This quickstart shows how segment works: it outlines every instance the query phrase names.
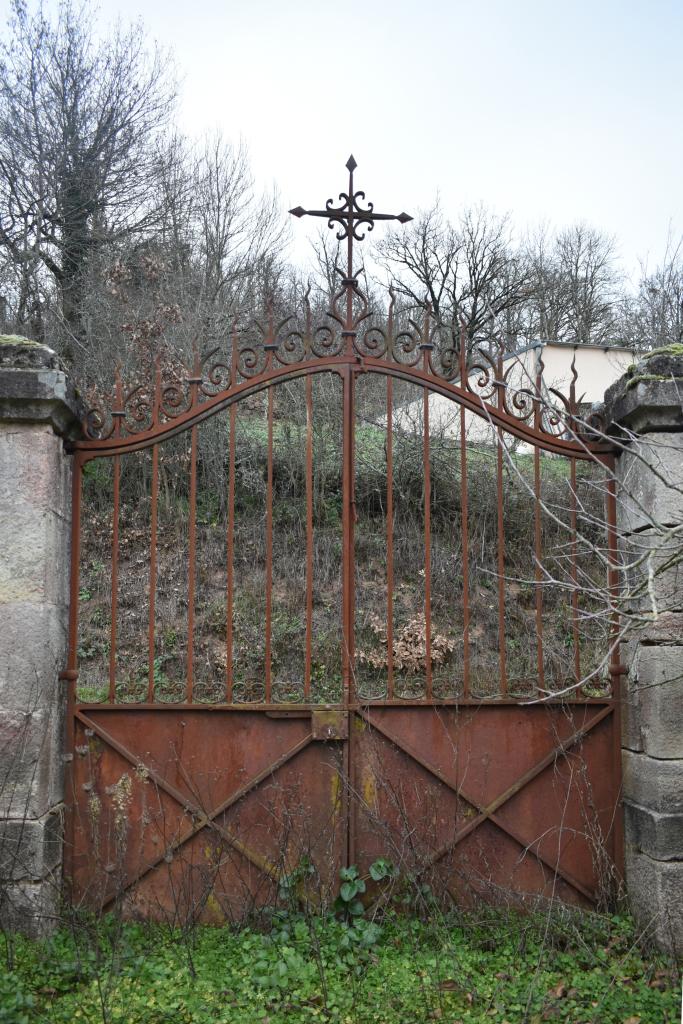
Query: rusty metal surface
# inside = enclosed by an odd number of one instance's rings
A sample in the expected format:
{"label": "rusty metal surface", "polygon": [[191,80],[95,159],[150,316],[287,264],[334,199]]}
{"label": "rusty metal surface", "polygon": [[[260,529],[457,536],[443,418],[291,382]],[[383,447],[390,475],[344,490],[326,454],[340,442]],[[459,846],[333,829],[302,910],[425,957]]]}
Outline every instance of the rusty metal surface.
{"label": "rusty metal surface", "polygon": [[124,901],[128,913],[163,919],[240,919],[250,910],[276,901],[278,881],[294,869],[306,850],[324,886],[331,887],[341,865],[344,833],[340,820],[340,748],[314,741],[309,718],[271,719],[265,715],[246,711],[231,720],[193,708],[190,712],[176,710],[158,719],[155,711],[129,713],[121,709],[104,717],[95,711],[77,712],[73,782],[76,799],[73,833],[72,892],[74,901],[106,906],[115,898]]}
{"label": "rusty metal surface", "polygon": [[[68,852],[65,871],[75,901],[104,907],[119,899],[129,914],[167,919],[236,920],[277,901],[281,884],[305,862],[321,900],[334,894],[340,866],[355,862],[363,871],[379,856],[389,857],[406,877],[421,878],[453,899],[554,897],[590,905],[605,901],[604,884],[621,870],[619,682],[618,622],[611,622],[610,692],[576,691],[542,705],[528,705],[529,696],[545,694],[541,450],[567,456],[570,462],[569,645],[567,679],[578,684],[582,673],[578,602],[577,463],[588,460],[613,467],[609,446],[578,425],[574,383],[566,399],[544,387],[541,373],[532,387],[512,393],[500,352],[471,348],[461,327],[457,351],[435,344],[438,326],[427,309],[419,323],[398,324],[393,293],[384,325],[372,318],[354,266],[354,246],[377,221],[408,221],[408,215],[378,214],[354,186],[355,161],[350,158],[348,190],[323,210],[293,209],[295,216],[325,217],[347,246],[347,262],[324,328],[313,324],[307,299],[303,322],[291,317],[276,324],[270,308],[258,347],[233,331],[229,353],[197,354],[183,381],[165,382],[159,362],[152,383],[127,391],[117,376],[112,403],[87,414],[84,440],[75,444],[69,655],[64,677],[69,689]],[[302,693],[287,703],[274,694],[274,400],[277,383],[304,376],[305,406]],[[360,695],[356,670],[357,580],[355,474],[357,378],[367,372],[386,378],[385,577],[382,582],[387,654],[385,691],[373,700]],[[314,529],[313,378],[331,370],[341,381],[341,698],[335,705],[317,706],[313,692],[314,604]],[[394,381],[410,381],[424,395],[422,428],[425,669],[422,690],[401,695],[394,657]],[[432,392],[450,398],[458,409],[462,568],[462,670],[458,694],[443,696],[431,674],[433,590],[429,402]],[[236,697],[235,645],[237,408],[239,403],[259,390],[266,394],[263,693],[253,699]],[[198,431],[202,421],[229,409],[225,536],[225,667],[222,698],[214,704],[202,704],[195,677],[196,599],[198,580]],[[183,431],[188,433],[187,656],[183,698],[164,704],[157,693],[155,604],[159,571],[160,445]],[[78,700],[79,582],[83,469],[90,460],[112,459],[111,580],[107,696],[101,703]],[[118,585],[121,556],[121,464],[128,453],[151,448],[149,558],[144,573],[149,594],[144,700],[123,702],[117,694]],[[491,590],[498,645],[497,698],[478,700],[472,677],[476,622],[471,611],[469,491],[465,415],[469,410],[489,421],[496,443],[494,508],[498,581]],[[534,692],[515,694],[508,658],[504,449],[505,433],[533,445],[532,519]],[[617,595],[616,495],[610,478],[606,513],[609,592]]]}
{"label": "rusty metal surface", "polygon": [[475,709],[410,709],[369,707],[358,711],[353,726],[357,739],[357,860],[365,869],[378,856],[391,856],[408,876],[425,875],[437,892],[440,885],[465,897],[471,891],[505,894],[510,898],[557,894],[565,901],[594,904],[600,899],[601,857],[615,855],[614,790],[611,777],[602,767],[609,761],[613,740],[613,711],[610,705],[565,709],[554,707],[494,707],[483,705]]}
{"label": "rusty metal surface", "polygon": [[[89,709],[75,713],[73,900],[104,907],[121,900],[127,913],[160,919],[242,920],[255,910],[278,902],[278,884],[305,861],[315,869],[317,894],[332,897],[340,866],[352,861],[363,873],[378,856],[388,858],[406,878],[423,880],[437,895],[446,891],[463,903],[477,896],[528,901],[541,896],[589,906],[605,900],[605,862],[618,860],[619,835],[614,816],[616,794],[609,766],[615,728],[612,705],[596,704],[561,708],[506,706],[452,707],[359,707],[353,711],[314,711],[311,717],[271,718],[260,712],[212,713],[198,708],[138,711]],[[353,741],[353,772],[344,769],[349,725]]]}

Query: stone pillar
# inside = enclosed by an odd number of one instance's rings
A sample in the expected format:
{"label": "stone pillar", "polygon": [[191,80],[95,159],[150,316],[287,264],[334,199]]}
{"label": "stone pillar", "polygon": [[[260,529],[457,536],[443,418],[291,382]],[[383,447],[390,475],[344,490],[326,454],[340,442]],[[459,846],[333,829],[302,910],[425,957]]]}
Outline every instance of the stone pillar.
{"label": "stone pillar", "polygon": [[71,457],[65,452],[64,441],[79,431],[80,404],[53,351],[21,337],[0,335],[0,925],[37,934],[45,933],[56,919],[59,906],[62,841],[64,686],[57,678],[65,663],[68,609]]}
{"label": "stone pillar", "polygon": [[618,461],[619,496],[618,509],[621,552],[624,561],[627,602],[625,609],[632,623],[621,657],[630,672],[623,682],[623,790],[625,821],[626,882],[630,903],[637,920],[663,949],[683,954],[683,347],[677,346],[648,354],[606,393],[606,409],[614,434],[626,442]]}

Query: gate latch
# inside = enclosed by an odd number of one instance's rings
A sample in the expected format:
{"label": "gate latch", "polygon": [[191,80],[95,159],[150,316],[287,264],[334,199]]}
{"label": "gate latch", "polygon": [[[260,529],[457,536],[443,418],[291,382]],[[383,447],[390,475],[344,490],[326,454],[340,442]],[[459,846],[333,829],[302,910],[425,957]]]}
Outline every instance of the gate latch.
{"label": "gate latch", "polygon": [[325,709],[312,710],[311,717],[313,739],[325,741],[336,740],[344,740],[348,738],[348,714],[345,710]]}

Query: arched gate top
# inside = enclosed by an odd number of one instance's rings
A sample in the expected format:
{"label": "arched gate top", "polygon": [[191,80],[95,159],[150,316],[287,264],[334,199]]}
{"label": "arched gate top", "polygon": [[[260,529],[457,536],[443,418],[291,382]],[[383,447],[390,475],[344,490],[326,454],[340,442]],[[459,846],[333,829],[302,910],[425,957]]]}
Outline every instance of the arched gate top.
{"label": "arched gate top", "polygon": [[594,414],[582,420],[575,390],[577,376],[575,364],[568,396],[544,382],[542,358],[532,368],[519,356],[507,351],[502,340],[473,341],[457,318],[448,324],[435,318],[428,304],[420,311],[398,308],[394,288],[389,288],[389,303],[382,315],[372,311],[358,280],[361,270],[354,269],[354,241],[361,241],[379,220],[406,222],[412,219],[408,214],[377,214],[363,192],[354,189],[355,159],[347,161],[349,176],[348,192],[340,192],[338,206],[330,198],[323,210],[292,209],[291,214],[326,218],[340,241],[347,241],[347,264],[345,270],[335,267],[341,282],[321,322],[315,322],[307,291],[302,310],[278,319],[270,303],[265,319],[243,326],[236,322],[226,344],[201,355],[195,347],[191,365],[164,369],[158,359],[147,381],[128,388],[117,371],[113,395],[88,411],[83,423],[83,438],[73,446],[96,457],[147,447],[189,428],[244,397],[281,381],[324,371],[346,374],[368,372],[401,378],[450,399],[495,426],[539,448],[577,458],[592,458],[612,450],[603,433],[604,426]]}

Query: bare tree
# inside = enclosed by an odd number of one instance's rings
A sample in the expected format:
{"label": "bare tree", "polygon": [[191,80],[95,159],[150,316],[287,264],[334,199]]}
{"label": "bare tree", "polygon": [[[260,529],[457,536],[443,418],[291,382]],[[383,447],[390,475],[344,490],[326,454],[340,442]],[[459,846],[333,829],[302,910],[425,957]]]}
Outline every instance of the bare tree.
{"label": "bare tree", "polygon": [[621,277],[616,266],[616,249],[614,239],[584,224],[579,223],[553,234],[543,225],[526,244],[529,273],[529,291],[525,306],[526,332],[529,337],[578,343],[609,344],[618,339],[621,297]]}
{"label": "bare tree", "polygon": [[463,321],[470,339],[479,339],[490,334],[494,318],[503,316],[512,334],[516,333],[518,325],[517,313],[526,296],[527,265],[513,244],[509,218],[496,216],[481,205],[465,210],[456,226],[444,216],[438,201],[405,228],[391,230],[377,246],[377,258],[384,270],[397,279],[399,290],[412,306],[419,309],[429,302],[438,322]]}
{"label": "bare tree", "polygon": [[628,305],[626,323],[633,342],[640,347],[655,348],[683,343],[683,237],[676,242],[669,236],[663,261],[651,274],[643,265],[638,293],[634,301]]}
{"label": "bare tree", "polygon": [[193,205],[198,239],[199,261],[203,267],[205,296],[209,304],[226,303],[234,307],[247,292],[255,276],[272,276],[273,263],[280,257],[286,236],[286,228],[280,211],[277,193],[257,196],[246,149],[242,143],[236,149],[218,134],[206,140],[194,167],[195,192]]}
{"label": "bare tree", "polygon": [[46,274],[56,287],[67,337],[64,354],[72,356],[74,343],[86,344],[81,312],[85,268],[94,249],[145,229],[157,217],[156,176],[159,155],[155,143],[168,122],[174,103],[174,87],[169,75],[169,63],[158,51],[148,52],[140,23],[126,30],[117,26],[103,42],[98,39],[89,5],[64,0],[52,21],[40,7],[31,14],[23,0],[13,0],[8,32],[0,50],[0,243],[6,258],[21,271],[16,306],[19,316],[28,315],[20,288],[28,278]]}
{"label": "bare tree", "polygon": [[256,191],[245,147],[235,148],[216,135],[197,145],[176,135],[160,154],[158,202],[159,218],[152,228],[104,246],[88,260],[86,292],[82,309],[92,340],[86,364],[77,359],[77,369],[88,383],[109,383],[116,363],[132,364],[142,357],[145,364],[162,350],[187,363],[193,343],[205,349],[230,337],[234,317],[246,321],[263,312],[267,297],[276,301],[284,286],[282,251],[287,232],[276,193],[261,195]]}

